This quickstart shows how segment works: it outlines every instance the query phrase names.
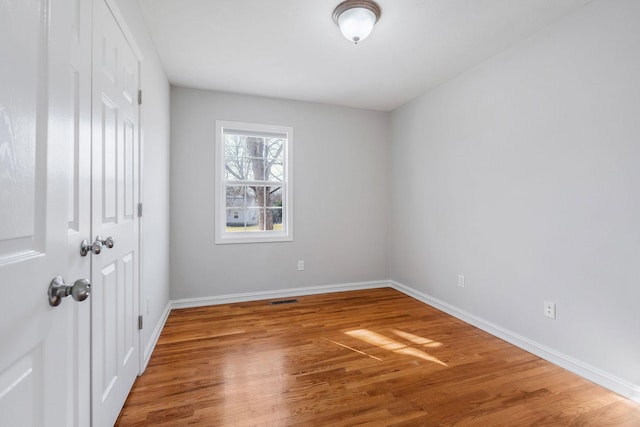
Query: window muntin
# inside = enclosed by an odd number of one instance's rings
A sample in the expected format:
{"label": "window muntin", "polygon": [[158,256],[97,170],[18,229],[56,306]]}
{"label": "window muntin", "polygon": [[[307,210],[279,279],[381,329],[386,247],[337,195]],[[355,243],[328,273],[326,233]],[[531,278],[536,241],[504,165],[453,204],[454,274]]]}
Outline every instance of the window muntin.
{"label": "window muntin", "polygon": [[288,127],[217,121],[216,125],[217,189],[216,200],[218,204],[216,223],[216,243],[229,243],[283,241],[292,240],[291,201],[291,153],[292,129]]}

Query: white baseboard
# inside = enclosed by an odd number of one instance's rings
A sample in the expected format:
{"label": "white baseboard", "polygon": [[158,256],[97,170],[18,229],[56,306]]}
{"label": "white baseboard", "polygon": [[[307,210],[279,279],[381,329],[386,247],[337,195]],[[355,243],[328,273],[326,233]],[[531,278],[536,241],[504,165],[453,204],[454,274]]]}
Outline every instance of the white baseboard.
{"label": "white baseboard", "polygon": [[390,282],[386,280],[381,281],[374,281],[362,282],[295,288],[290,288],[282,290],[232,294],[217,296],[181,299],[173,300],[171,303],[172,308],[185,308],[224,304],[291,297],[335,292],[339,292],[387,287],[391,287]]}
{"label": "white baseboard", "polygon": [[506,329],[476,316],[465,311],[403,284],[393,281],[388,281],[389,286],[401,292],[487,332],[514,345],[597,384],[634,401],[640,402],[640,385],[633,384],[616,376],[587,364]]}
{"label": "white baseboard", "polygon": [[170,313],[171,309],[171,302],[169,301],[162,314],[154,329],[145,349],[143,354],[143,358],[140,371],[138,375],[142,375],[148,364],[154,349]]}

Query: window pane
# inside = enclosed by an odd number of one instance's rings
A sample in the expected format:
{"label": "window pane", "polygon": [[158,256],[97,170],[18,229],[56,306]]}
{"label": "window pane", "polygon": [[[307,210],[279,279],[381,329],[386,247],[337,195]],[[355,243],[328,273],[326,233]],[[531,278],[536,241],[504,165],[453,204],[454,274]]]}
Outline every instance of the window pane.
{"label": "window pane", "polygon": [[283,231],[283,212],[282,208],[269,208],[265,211],[267,211],[267,216],[271,216],[272,224],[273,225],[272,230],[277,231]]}
{"label": "window pane", "polygon": [[264,231],[264,210],[259,208],[248,208],[247,211],[247,227],[246,231],[252,232],[259,231]]}
{"label": "window pane", "polygon": [[281,138],[269,138],[266,145],[266,150],[265,156],[269,162],[277,161],[282,162],[284,158],[284,144],[285,140]]}
{"label": "window pane", "polygon": [[252,136],[250,137],[246,137],[246,150],[248,159],[250,164],[250,168],[255,180],[265,180],[265,173],[264,175],[265,165],[264,161],[265,155],[265,138]]}
{"label": "window pane", "polygon": [[259,186],[247,186],[246,207],[258,207],[263,206],[263,199],[261,198],[263,194],[263,188],[265,187]]}
{"label": "window pane", "polygon": [[236,157],[242,157],[246,156],[246,137],[235,135],[230,135],[226,134],[224,139],[225,143],[225,155]]}
{"label": "window pane", "polygon": [[282,164],[283,163],[281,163],[276,162],[269,165],[268,176],[268,180],[274,182],[280,182],[284,181],[284,168]]}
{"label": "window pane", "polygon": [[243,180],[247,179],[247,174],[250,167],[250,163],[246,161],[247,154],[245,138],[237,135],[225,135],[225,145],[224,149],[225,155],[225,180]]}
{"label": "window pane", "polygon": [[282,207],[282,187],[266,187],[266,193],[267,195],[265,203],[265,207]]}
{"label": "window pane", "polygon": [[285,140],[281,138],[270,139],[266,150],[266,168],[267,180],[274,181],[284,181],[284,170],[283,166],[284,162],[284,148]]}
{"label": "window pane", "polygon": [[243,157],[227,157],[225,161],[225,179],[230,181],[253,180],[253,174],[251,160],[247,158]]}
{"label": "window pane", "polygon": [[245,186],[240,186],[226,185],[226,207],[239,207],[241,208],[245,206]]}
{"label": "window pane", "polygon": [[247,180],[256,181],[262,181],[266,179],[264,175],[264,158],[260,157],[249,157],[244,161],[246,161],[248,170],[247,173]]}
{"label": "window pane", "polygon": [[244,209],[232,208],[226,208],[226,228],[227,232],[243,232],[245,227],[245,220]]}

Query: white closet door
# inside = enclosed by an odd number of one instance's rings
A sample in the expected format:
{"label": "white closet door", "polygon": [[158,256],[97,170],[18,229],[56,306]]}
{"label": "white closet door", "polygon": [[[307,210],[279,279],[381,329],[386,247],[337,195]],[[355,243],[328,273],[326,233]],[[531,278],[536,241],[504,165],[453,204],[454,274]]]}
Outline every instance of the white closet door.
{"label": "white closet door", "polygon": [[[139,63],[133,50],[104,0],[95,0],[93,4],[92,115],[92,238],[105,241],[101,254],[92,256],[92,417],[94,427],[113,425],[136,377],[139,367],[138,304],[139,287],[138,220],[137,214],[138,190],[138,101]],[[114,246],[108,247],[111,238]]]}

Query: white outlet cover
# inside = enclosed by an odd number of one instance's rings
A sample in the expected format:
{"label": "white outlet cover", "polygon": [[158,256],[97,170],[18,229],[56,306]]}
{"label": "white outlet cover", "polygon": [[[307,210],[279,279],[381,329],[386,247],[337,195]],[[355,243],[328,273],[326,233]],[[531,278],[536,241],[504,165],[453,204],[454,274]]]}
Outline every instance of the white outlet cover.
{"label": "white outlet cover", "polygon": [[555,302],[551,301],[544,301],[544,315],[549,318],[554,319],[556,318],[556,306]]}

